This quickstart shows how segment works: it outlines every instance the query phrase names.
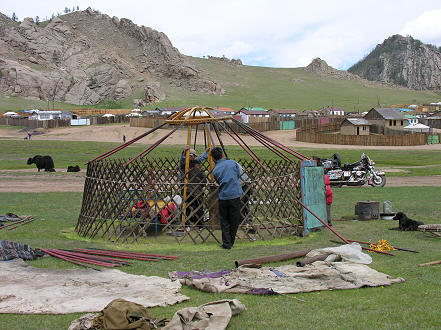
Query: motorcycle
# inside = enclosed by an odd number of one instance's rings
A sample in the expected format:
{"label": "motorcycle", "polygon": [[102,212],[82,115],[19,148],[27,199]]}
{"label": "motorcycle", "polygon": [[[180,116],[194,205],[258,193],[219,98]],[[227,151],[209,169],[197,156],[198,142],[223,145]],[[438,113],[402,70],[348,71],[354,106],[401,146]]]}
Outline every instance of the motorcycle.
{"label": "motorcycle", "polygon": [[339,154],[335,153],[331,158],[325,159],[321,159],[317,157],[312,158],[317,161],[317,165],[323,166],[325,172],[329,177],[331,185],[336,186],[348,185],[349,186],[362,186],[367,183],[374,187],[384,187],[386,183],[386,176],[384,172],[375,170],[374,166],[375,162],[371,160],[368,156],[363,153],[361,157],[361,160],[352,164],[346,163],[342,166]]}

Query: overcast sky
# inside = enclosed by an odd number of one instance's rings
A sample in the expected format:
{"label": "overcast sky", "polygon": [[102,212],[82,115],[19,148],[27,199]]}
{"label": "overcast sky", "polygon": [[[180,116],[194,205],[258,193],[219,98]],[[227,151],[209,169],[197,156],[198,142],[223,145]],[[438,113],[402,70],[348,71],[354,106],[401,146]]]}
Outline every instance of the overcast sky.
{"label": "overcast sky", "polygon": [[182,54],[201,57],[205,55],[220,56],[224,55],[230,58],[240,58],[244,64],[271,67],[299,67],[308,65],[313,58],[319,57],[335,68],[347,69],[368,54],[375,46],[394,34],[410,35],[424,42],[441,46],[441,0],[317,0],[313,1],[283,0],[226,0],[222,1],[208,0],[102,0],[94,1],[72,0],[17,0],[13,1],[0,0],[0,12],[10,17],[14,11],[20,21],[24,18],[39,16],[40,20],[63,11],[66,6],[70,8],[78,6],[82,10],[90,7],[110,16],[130,19],[136,24],[150,27],[165,33]]}

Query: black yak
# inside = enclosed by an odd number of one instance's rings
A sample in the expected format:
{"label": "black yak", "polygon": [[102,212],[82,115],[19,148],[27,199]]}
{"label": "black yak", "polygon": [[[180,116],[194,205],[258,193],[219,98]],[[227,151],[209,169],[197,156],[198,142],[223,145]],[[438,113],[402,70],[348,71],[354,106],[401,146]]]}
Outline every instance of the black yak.
{"label": "black yak", "polygon": [[413,231],[418,230],[418,226],[420,225],[424,225],[424,222],[410,219],[402,212],[398,212],[393,219],[393,220],[397,220],[399,221],[399,225],[398,230],[405,231]]}
{"label": "black yak", "polygon": [[52,157],[47,155],[45,156],[37,155],[32,158],[29,158],[27,162],[28,165],[35,163],[39,173],[40,169],[44,169],[46,171],[51,172],[55,172],[54,165],[54,163]]}
{"label": "black yak", "polygon": [[80,171],[80,167],[77,165],[75,166],[68,166],[67,171],[68,172],[78,172]]}

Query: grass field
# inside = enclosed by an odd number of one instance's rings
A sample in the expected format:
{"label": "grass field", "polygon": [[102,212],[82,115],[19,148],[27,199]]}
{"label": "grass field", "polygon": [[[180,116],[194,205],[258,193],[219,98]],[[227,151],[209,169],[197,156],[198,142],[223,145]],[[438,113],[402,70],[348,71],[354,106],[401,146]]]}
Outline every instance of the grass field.
{"label": "grass field", "polygon": [[[205,293],[184,287],[181,292],[190,297],[190,301],[173,306],[152,309],[152,314],[170,318],[175,311],[186,306],[195,306],[218,299],[240,299],[249,309],[243,314],[233,318],[230,329],[258,329],[343,328],[371,329],[376,328],[436,328],[440,326],[439,309],[441,293],[439,266],[418,267],[419,263],[441,259],[440,241],[418,232],[402,232],[387,230],[397,224],[393,221],[380,220],[363,222],[351,221],[334,221],[334,228],[349,239],[368,240],[385,239],[397,246],[418,250],[419,254],[397,251],[395,257],[374,254],[371,267],[394,277],[406,278],[406,283],[384,287],[342,291],[330,291],[280,296],[261,296]],[[232,268],[235,260],[258,256],[276,254],[308,248],[332,246],[330,239],[337,239],[328,231],[321,231],[304,238],[286,238],[263,242],[238,242],[231,251],[224,251],[215,244],[202,245],[185,244],[179,245],[171,241],[166,245],[153,238],[149,244],[132,246],[119,246],[117,248],[183,256],[180,261],[155,263],[137,262],[132,266],[121,268],[125,272],[166,277],[170,270],[219,270]],[[85,247],[114,247],[106,243],[79,239],[73,232],[81,204],[81,193],[12,194],[0,193],[0,214],[9,211],[36,216],[37,221],[10,232],[1,232],[1,238],[29,244],[34,247],[53,247],[62,248]],[[354,203],[359,200],[390,200],[395,210],[401,210],[428,223],[440,222],[441,212],[438,187],[388,188],[382,189],[366,188],[344,188],[335,190],[333,209],[334,219],[349,218],[353,215]],[[71,321],[80,315],[75,314],[63,315],[7,315],[0,315],[2,329],[65,329]],[[73,267],[51,257],[29,263],[36,267],[68,268]],[[286,264],[293,261],[286,261],[273,265]]]}
{"label": "grass field", "polygon": [[[145,108],[152,109],[159,107],[197,106],[230,107],[237,109],[245,106],[264,107],[270,109],[281,109],[316,110],[326,106],[340,107],[347,111],[367,111],[373,107],[379,106],[388,106],[400,104],[420,104],[440,101],[440,94],[432,91],[418,91],[402,88],[394,88],[358,80],[348,80],[322,76],[308,72],[301,68],[272,68],[249,66],[236,66],[220,61],[191,57],[187,58],[201,70],[204,77],[220,83],[225,91],[223,95],[213,95],[196,92],[170,85],[166,80],[160,82],[166,96],[164,101],[149,105]],[[133,99],[142,97],[142,91],[135,91],[134,95],[117,101],[106,100],[97,105],[89,106],[80,106],[57,102],[48,105],[47,101],[30,100],[19,97],[10,97],[0,96],[0,111],[17,110],[33,108],[44,109],[60,109],[71,110],[77,108],[116,108],[128,109],[132,107]]]}
{"label": "grass field", "polygon": [[[174,312],[184,307],[200,305],[209,301],[237,298],[247,306],[247,312],[232,318],[229,329],[301,329],[305,328],[324,329],[406,329],[411,328],[436,329],[441,327],[439,308],[441,304],[441,288],[440,265],[419,268],[418,264],[441,259],[441,240],[419,232],[401,232],[388,229],[397,226],[396,221],[334,221],[334,228],[346,238],[365,241],[385,239],[397,246],[421,251],[417,253],[395,251],[396,257],[373,254],[372,268],[395,277],[403,277],[406,282],[388,287],[368,288],[340,291],[324,291],[294,295],[260,296],[237,294],[211,294],[184,287],[181,292],[190,297],[189,301],[174,306],[153,308],[152,312],[155,316],[171,318]],[[327,229],[302,238],[290,237],[268,241],[239,241],[230,252],[219,248],[217,244],[194,245],[189,243],[178,245],[175,241],[152,237],[148,244],[114,246],[104,241],[83,239],[77,236],[74,231],[82,200],[82,193],[0,193],[0,214],[11,212],[21,215],[34,215],[38,220],[12,231],[0,231],[0,238],[29,244],[33,247],[52,248],[94,247],[115,248],[181,256],[185,258],[172,262],[137,262],[120,270],[130,273],[167,277],[168,272],[175,270],[218,270],[234,268],[234,260],[282,253],[309,248],[333,246],[330,240],[338,239]],[[391,201],[395,211],[401,210],[409,216],[431,223],[441,223],[441,202],[439,196],[439,187],[386,187],[380,189],[371,187],[334,189],[333,219],[354,219],[354,204],[360,200]],[[82,163],[109,149],[114,144],[52,141],[22,141],[0,140],[0,169],[19,169],[28,167],[22,162],[31,154],[52,154],[58,167],[63,167],[73,163]],[[54,315],[29,315],[1,314],[0,319],[0,329],[66,329],[72,320],[80,314]],[[414,157],[397,152],[374,150],[368,154],[381,166],[402,166],[441,163],[439,152],[420,152]],[[49,257],[28,263],[36,267],[70,268],[74,266]],[[342,159],[358,160],[360,150],[341,150]],[[180,153],[182,146],[158,149],[158,153]],[[307,153],[329,156],[329,150],[303,150]],[[132,155],[143,146],[133,146],[124,157]],[[236,158],[240,151],[233,149],[232,158]],[[290,264],[294,261],[286,261],[270,265]],[[261,150],[262,157],[273,157]]]}

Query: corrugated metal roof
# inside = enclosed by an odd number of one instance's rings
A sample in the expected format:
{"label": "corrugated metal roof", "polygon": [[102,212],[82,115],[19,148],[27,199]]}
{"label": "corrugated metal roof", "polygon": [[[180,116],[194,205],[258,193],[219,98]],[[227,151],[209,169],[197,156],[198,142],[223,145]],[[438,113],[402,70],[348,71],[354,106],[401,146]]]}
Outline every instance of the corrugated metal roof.
{"label": "corrugated metal roof", "polygon": [[300,111],[297,110],[291,109],[280,109],[276,110],[276,109],[271,110],[276,113],[283,114],[296,114]]}
{"label": "corrugated metal roof", "polygon": [[335,111],[333,110],[339,111],[343,111],[344,113],[344,109],[337,107],[325,107],[319,110],[320,112],[329,110],[330,111]]}
{"label": "corrugated metal roof", "polygon": [[405,119],[404,115],[398,110],[395,108],[374,108],[384,119],[389,120],[400,120]]}
{"label": "corrugated metal roof", "polygon": [[240,112],[247,115],[269,115],[269,112],[267,111],[259,111],[255,110],[251,111],[247,110],[241,110]]}
{"label": "corrugated metal roof", "polygon": [[358,126],[368,126],[373,125],[365,119],[361,118],[346,118],[345,121],[347,121],[353,125]]}
{"label": "corrugated metal roof", "polygon": [[169,107],[159,108],[159,107],[154,110],[165,111],[180,111],[188,108],[184,107]]}

